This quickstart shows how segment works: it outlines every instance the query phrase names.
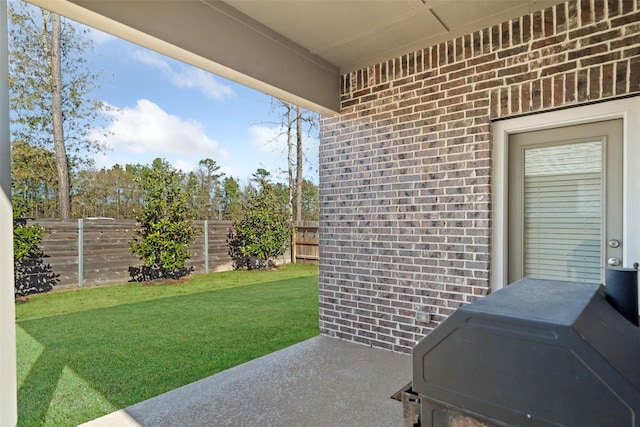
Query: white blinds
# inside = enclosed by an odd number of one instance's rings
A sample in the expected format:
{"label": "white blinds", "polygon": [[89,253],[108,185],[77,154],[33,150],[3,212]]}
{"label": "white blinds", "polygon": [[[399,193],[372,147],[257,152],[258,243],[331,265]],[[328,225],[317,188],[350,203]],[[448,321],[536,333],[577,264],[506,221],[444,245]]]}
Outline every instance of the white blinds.
{"label": "white blinds", "polygon": [[598,283],[600,279],[601,258],[602,190],[602,142],[587,142],[525,149],[524,204],[524,276],[550,279],[573,280]]}

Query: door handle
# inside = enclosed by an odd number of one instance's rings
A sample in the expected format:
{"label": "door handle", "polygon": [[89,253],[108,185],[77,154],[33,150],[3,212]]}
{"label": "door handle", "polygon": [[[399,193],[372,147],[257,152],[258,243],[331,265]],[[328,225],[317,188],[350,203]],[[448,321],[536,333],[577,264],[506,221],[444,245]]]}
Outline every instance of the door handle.
{"label": "door handle", "polygon": [[616,267],[621,265],[621,261],[617,258],[610,258],[607,260],[607,264],[612,267]]}

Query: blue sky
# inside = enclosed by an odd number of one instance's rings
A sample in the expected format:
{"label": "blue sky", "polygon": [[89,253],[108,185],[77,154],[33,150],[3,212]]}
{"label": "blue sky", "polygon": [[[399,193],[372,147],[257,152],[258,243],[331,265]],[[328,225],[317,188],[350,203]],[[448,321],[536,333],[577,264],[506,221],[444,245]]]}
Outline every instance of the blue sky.
{"label": "blue sky", "polygon": [[[100,88],[94,95],[112,108],[106,115],[113,119],[109,127],[95,129],[96,136],[106,129],[110,135],[103,141],[109,149],[95,158],[96,167],[110,167],[116,163],[148,164],[157,157],[163,157],[176,167],[188,172],[197,166],[198,161],[207,157],[214,159],[226,175],[238,178],[243,182],[259,167],[272,171],[275,179],[284,181],[285,175],[276,172],[286,170],[286,139],[277,137],[281,130],[275,123],[279,121],[279,114],[273,111],[272,100],[269,96],[93,29],[90,35],[94,45],[94,52],[87,58],[92,67],[105,73]],[[317,182],[318,141],[314,137],[305,141],[305,157],[310,160],[305,167],[305,178]]]}

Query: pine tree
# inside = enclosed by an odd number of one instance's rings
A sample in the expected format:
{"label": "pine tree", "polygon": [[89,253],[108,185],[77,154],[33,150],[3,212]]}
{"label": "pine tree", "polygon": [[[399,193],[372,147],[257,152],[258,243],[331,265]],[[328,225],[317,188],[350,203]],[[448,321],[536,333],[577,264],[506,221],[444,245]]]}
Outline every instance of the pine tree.
{"label": "pine tree", "polygon": [[9,13],[11,22],[9,46],[10,88],[10,104],[12,111],[12,141],[20,141],[34,147],[44,148],[54,153],[57,174],[58,208],[59,216],[64,219],[71,218],[71,196],[70,171],[74,166],[91,163],[93,153],[102,149],[101,145],[88,136],[97,117],[102,117],[104,105],[88,96],[96,88],[100,73],[92,72],[87,63],[87,52],[92,51],[92,42],[81,29],[56,14],[21,3],[11,3]]}

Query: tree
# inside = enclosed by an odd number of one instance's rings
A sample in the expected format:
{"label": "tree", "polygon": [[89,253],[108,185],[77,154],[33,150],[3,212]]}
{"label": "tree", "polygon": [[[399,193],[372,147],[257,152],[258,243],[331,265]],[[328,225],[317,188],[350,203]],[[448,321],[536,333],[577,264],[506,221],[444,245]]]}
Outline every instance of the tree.
{"label": "tree", "polygon": [[53,216],[56,211],[57,192],[55,162],[54,154],[43,148],[31,145],[21,140],[13,141],[11,153],[11,164],[12,192],[24,202],[24,211],[19,214],[28,217],[44,217]]}
{"label": "tree", "polygon": [[184,177],[182,173],[171,166],[167,161],[158,158],[153,161],[151,166],[143,166],[138,177],[139,183],[143,193],[144,207],[141,217],[138,218],[141,228],[135,231],[135,238],[130,244],[130,251],[143,261],[144,267],[139,271],[134,270],[134,279],[139,280],[146,280],[160,278],[177,278],[190,273],[185,268],[185,263],[191,256],[189,248],[195,237],[196,232],[192,223],[187,201],[187,195],[182,186]]}
{"label": "tree", "polygon": [[312,182],[305,179],[302,186],[302,200],[301,202],[302,210],[301,221],[319,221],[319,195],[318,186]]}
{"label": "tree", "polygon": [[220,204],[220,178],[225,174],[217,172],[221,169],[214,160],[207,158],[199,161],[198,166],[195,170],[189,173],[187,181],[187,186],[190,197],[190,201],[196,216],[199,219],[208,219],[219,218],[221,213]]}
{"label": "tree", "polygon": [[129,164],[124,167],[117,164],[110,168],[103,168],[99,170],[92,168],[86,168],[79,171],[74,177],[73,185],[72,212],[74,216],[83,217],[90,217],[135,218],[135,212],[141,212],[140,193],[132,171],[137,170]]}
{"label": "tree", "polygon": [[65,220],[71,217],[71,197],[70,170],[78,164],[91,164],[91,155],[102,148],[100,144],[88,136],[95,120],[100,117],[104,106],[101,102],[89,99],[89,95],[96,87],[99,75],[91,71],[86,62],[86,53],[92,49],[92,42],[76,27],[56,14],[20,4],[18,11],[13,3],[9,11],[11,21],[10,34],[10,53],[9,64],[11,77],[9,82],[13,141],[22,140],[31,146],[44,148],[54,153],[57,176],[58,215]]}
{"label": "tree", "polygon": [[301,106],[296,106],[296,191],[295,189],[296,198],[295,221],[302,221],[302,203],[303,169],[303,142],[302,133],[303,119]]}
{"label": "tree", "polygon": [[236,220],[240,218],[242,214],[242,205],[241,203],[242,197],[238,181],[232,177],[225,177],[222,183],[221,206],[221,210],[223,214],[222,219],[232,220]]}
{"label": "tree", "polygon": [[[233,222],[234,231],[229,237],[230,255],[237,259],[240,254],[247,262],[247,268],[263,268],[273,264],[273,259],[285,252],[289,244],[291,233],[291,223],[289,213],[282,192],[278,192],[277,186],[268,181],[268,171],[266,177],[263,169],[257,171],[254,175],[260,182],[260,190],[248,200],[243,209],[243,217]],[[242,262],[236,262],[236,266],[243,266]]]}
{"label": "tree", "polygon": [[271,173],[263,168],[259,168],[252,174],[251,181],[258,185],[258,191],[261,191],[266,185],[270,184],[270,179]]}
{"label": "tree", "polygon": [[282,100],[274,100],[274,109],[280,111],[280,121],[278,124],[282,130],[282,134],[286,135],[287,147],[287,162],[288,168],[287,172],[289,188],[289,198],[290,210],[292,217],[297,221],[302,220],[302,197],[304,176],[303,175],[304,165],[305,161],[304,156],[304,149],[305,135],[308,137],[318,126],[319,117],[315,113],[305,110],[298,106]]}

